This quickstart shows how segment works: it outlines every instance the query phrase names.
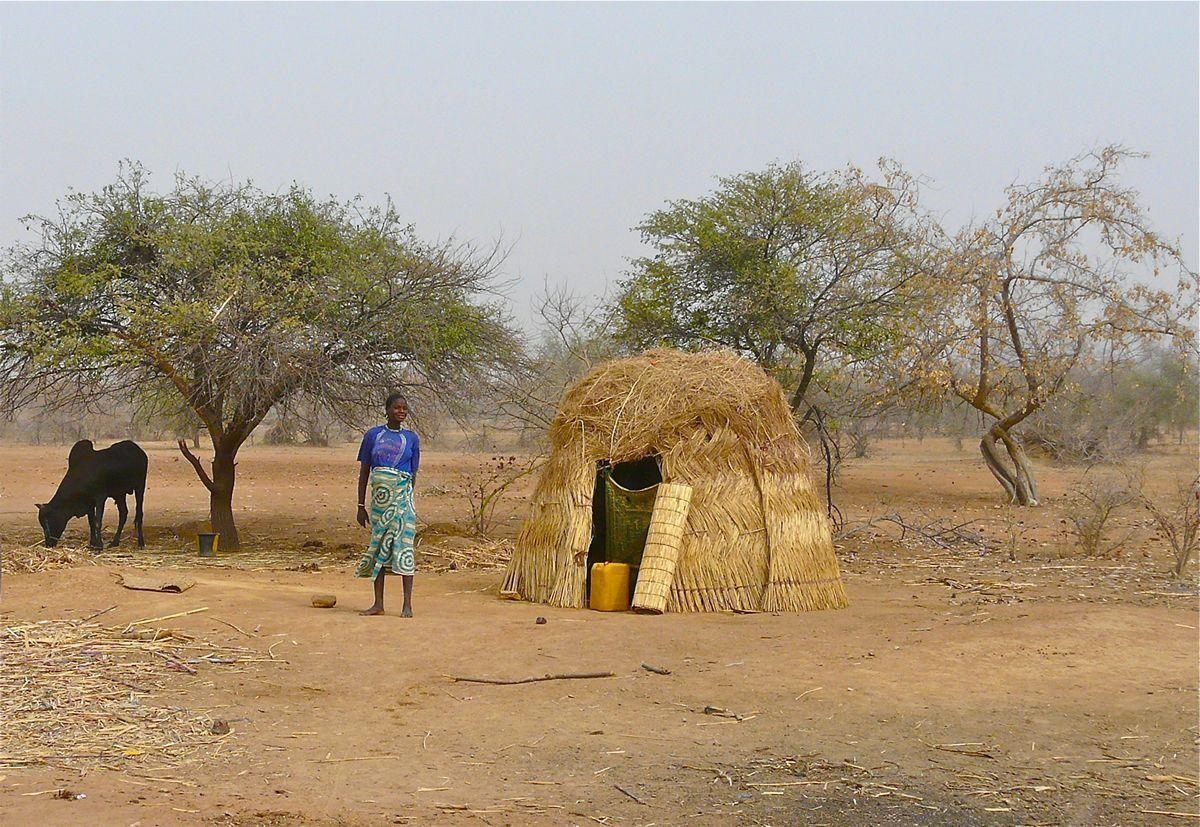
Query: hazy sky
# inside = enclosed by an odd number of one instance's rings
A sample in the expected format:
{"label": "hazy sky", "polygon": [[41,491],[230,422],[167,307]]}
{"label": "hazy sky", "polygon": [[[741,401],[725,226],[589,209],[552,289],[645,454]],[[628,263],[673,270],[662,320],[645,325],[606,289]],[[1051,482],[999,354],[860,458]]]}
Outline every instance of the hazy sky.
{"label": "hazy sky", "polygon": [[68,189],[94,190],[113,180],[120,158],[143,161],[164,189],[175,170],[212,178],[250,179],[267,190],[298,181],[320,193],[379,202],[388,193],[422,236],[489,242],[500,236],[513,247],[506,268],[518,317],[546,281],[591,292],[615,281],[641,246],[632,226],[670,199],[701,196],[716,178],[797,159],[816,171],[891,156],[932,182],[925,201],[956,225],[999,206],[1004,186],[1088,149],[1115,141],[1151,154],[1127,170],[1161,232],[1181,239],[1190,267],[1196,268],[1200,147],[1198,3],[1167,4],[868,4],[404,4],[0,4],[0,244],[20,239],[19,215],[48,211]]}

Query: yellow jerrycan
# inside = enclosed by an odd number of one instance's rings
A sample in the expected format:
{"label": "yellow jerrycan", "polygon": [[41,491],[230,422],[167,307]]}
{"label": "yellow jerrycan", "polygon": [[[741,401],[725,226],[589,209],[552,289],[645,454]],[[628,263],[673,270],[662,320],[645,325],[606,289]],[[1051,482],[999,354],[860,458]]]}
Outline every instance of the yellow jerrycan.
{"label": "yellow jerrycan", "polygon": [[589,599],[589,607],[594,610],[603,611],[627,611],[630,607],[630,583],[631,565],[624,563],[603,562],[593,564],[591,571],[591,579]]}

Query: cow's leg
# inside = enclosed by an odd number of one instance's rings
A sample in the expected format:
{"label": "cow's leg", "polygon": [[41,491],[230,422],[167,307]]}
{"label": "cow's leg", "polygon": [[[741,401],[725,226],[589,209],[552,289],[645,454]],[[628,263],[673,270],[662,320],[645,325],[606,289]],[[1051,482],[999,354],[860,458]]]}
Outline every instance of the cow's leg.
{"label": "cow's leg", "polygon": [[103,549],[102,534],[102,527],[105,499],[104,497],[99,497],[93,504],[89,511],[88,516],[90,533],[89,544],[92,549]]}
{"label": "cow's leg", "polygon": [[135,509],[134,522],[137,534],[138,548],[144,548],[145,544],[143,532],[143,509],[144,485],[135,489],[134,493],[135,497]]}
{"label": "cow's leg", "polygon": [[122,494],[113,498],[117,508],[119,517],[115,535],[108,545],[111,548],[119,546],[124,526],[125,526],[128,514],[126,494]]}

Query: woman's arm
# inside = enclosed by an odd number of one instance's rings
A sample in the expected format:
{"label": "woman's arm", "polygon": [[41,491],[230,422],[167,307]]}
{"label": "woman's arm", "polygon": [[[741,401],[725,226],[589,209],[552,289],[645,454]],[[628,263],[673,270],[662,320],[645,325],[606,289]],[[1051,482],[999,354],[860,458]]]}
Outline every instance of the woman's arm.
{"label": "woman's arm", "polygon": [[371,469],[369,462],[360,462],[360,470],[358,484],[358,495],[357,520],[360,525],[365,526],[369,517],[366,506],[367,488]]}
{"label": "woman's arm", "polygon": [[412,485],[415,491],[416,476],[419,470],[420,460],[420,441],[418,436],[414,433],[414,438],[413,451],[411,463]]}

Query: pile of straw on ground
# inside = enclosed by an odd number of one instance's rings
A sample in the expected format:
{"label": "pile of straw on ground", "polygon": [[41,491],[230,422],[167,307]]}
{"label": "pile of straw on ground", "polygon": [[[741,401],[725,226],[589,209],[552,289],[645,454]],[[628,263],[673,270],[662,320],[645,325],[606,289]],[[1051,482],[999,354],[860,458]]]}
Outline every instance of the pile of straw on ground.
{"label": "pile of straw on ground", "polygon": [[833,550],[829,525],[811,481],[809,456],[779,385],[755,365],[729,352],[691,353],[662,349],[602,365],[567,391],[549,433],[553,451],[534,492],[531,514],[520,532],[503,591],[534,601],[572,607],[585,606],[586,557],[592,534],[592,501],[598,461],[619,463],[658,456],[664,482],[690,485],[694,493],[667,611],[795,611],[845,606],[846,598]]}
{"label": "pile of straw on ground", "polygon": [[485,570],[503,568],[509,563],[512,553],[512,542],[506,539],[471,538],[469,542],[439,545],[418,546],[418,563],[422,568],[433,571],[446,571],[452,566],[456,570]]}
{"label": "pile of straw on ground", "polygon": [[53,548],[46,548],[39,539],[36,543],[11,546],[3,550],[0,560],[0,570],[4,573],[31,573],[90,564],[94,562],[95,552],[85,546],[73,547],[63,545]]}
{"label": "pile of straw on ground", "polygon": [[265,570],[332,570],[340,566],[350,569],[364,549],[356,545],[351,549],[338,546],[315,548],[289,548],[274,544],[266,544],[262,547],[247,547],[244,551],[220,553],[213,557],[201,557],[192,549],[182,550],[178,547],[150,546],[141,549],[124,547],[114,549],[94,550],[86,546],[45,548],[38,545],[15,547],[4,552],[3,573],[33,573],[89,565],[104,565],[146,569],[203,567],[252,571]]}
{"label": "pile of straw on ground", "polygon": [[[88,565],[106,565],[139,568],[186,568],[197,567],[257,571],[297,570],[304,571],[351,571],[365,550],[365,544],[341,544],[306,547],[289,547],[276,542],[248,542],[241,552],[219,552],[215,557],[200,557],[193,548],[151,546],[141,549],[123,547],[98,551],[85,546],[44,548],[40,541],[27,545],[10,547],[3,552],[0,568],[5,573],[32,573]],[[513,550],[509,540],[480,537],[454,537],[454,543],[440,542],[443,538],[436,535],[430,541],[417,541],[418,566],[427,571],[445,571],[452,565],[456,570],[487,570],[507,566]]]}
{"label": "pile of straw on ground", "polygon": [[149,772],[172,768],[190,761],[234,754],[227,735],[214,735],[209,716],[156,701],[172,672],[194,673],[208,666],[267,661],[271,658],[253,650],[194,641],[179,632],[111,628],[80,621],[5,622],[0,632],[0,769],[39,765],[79,768],[96,767]]}

